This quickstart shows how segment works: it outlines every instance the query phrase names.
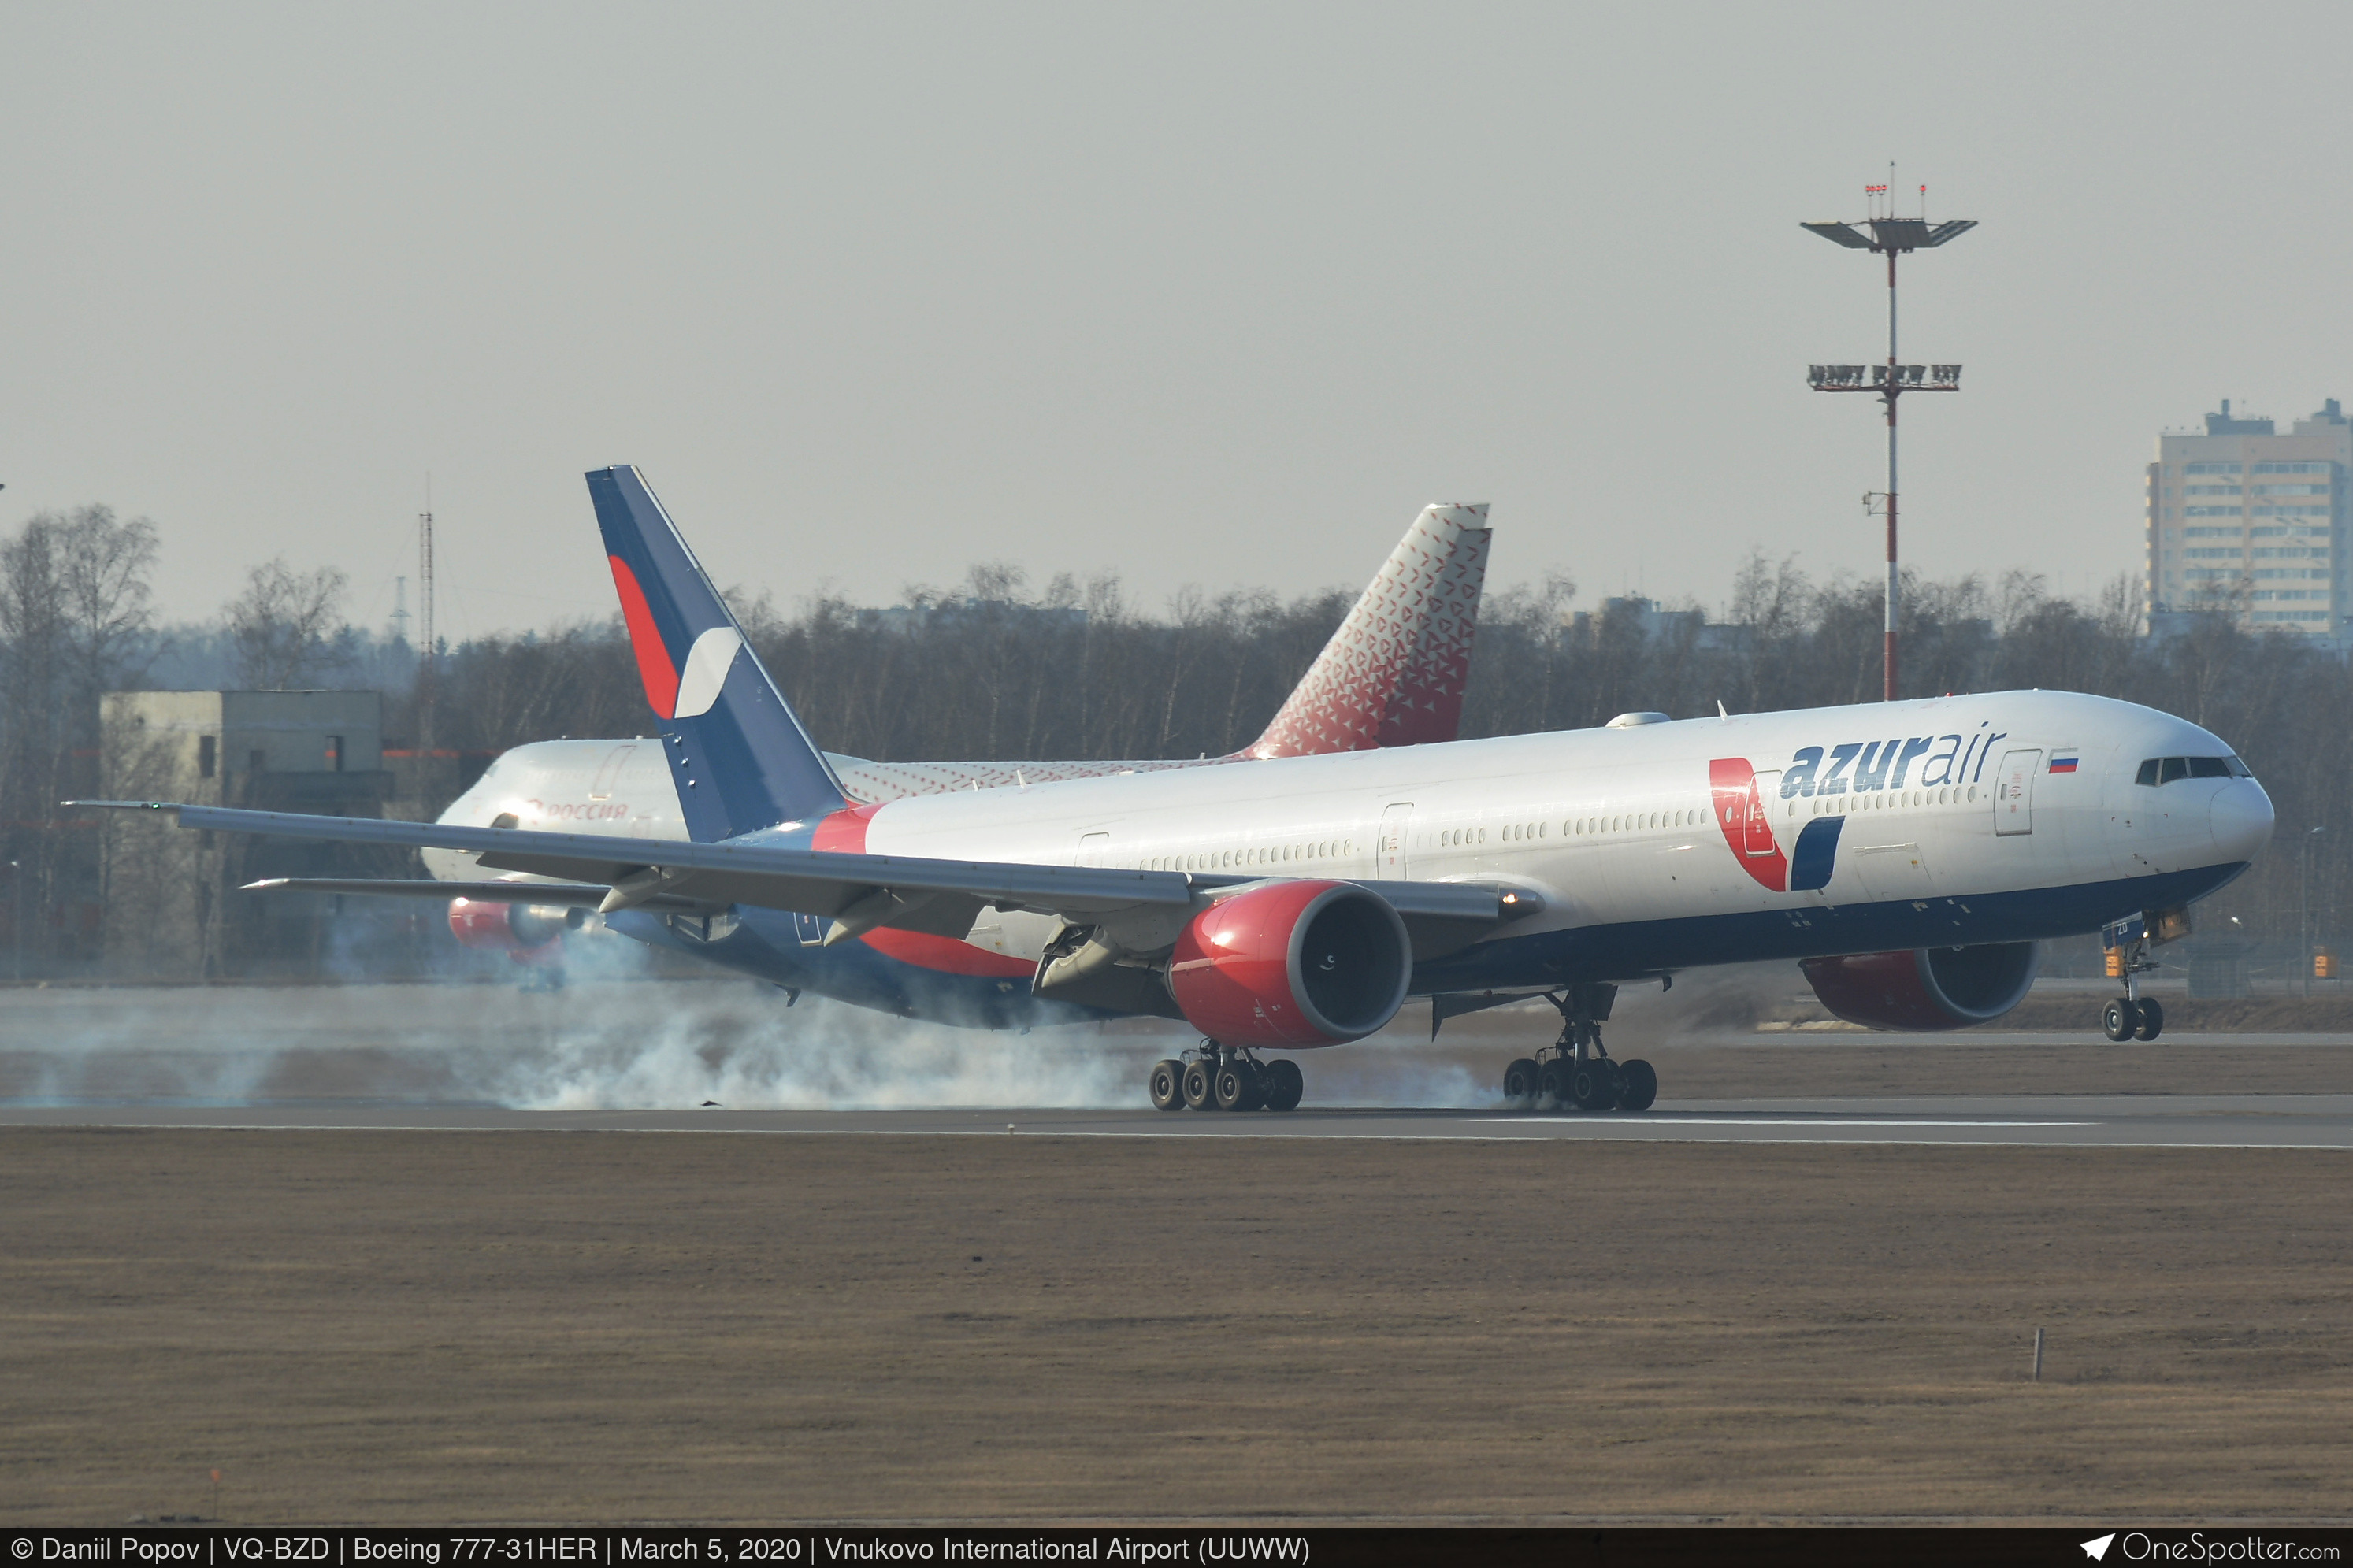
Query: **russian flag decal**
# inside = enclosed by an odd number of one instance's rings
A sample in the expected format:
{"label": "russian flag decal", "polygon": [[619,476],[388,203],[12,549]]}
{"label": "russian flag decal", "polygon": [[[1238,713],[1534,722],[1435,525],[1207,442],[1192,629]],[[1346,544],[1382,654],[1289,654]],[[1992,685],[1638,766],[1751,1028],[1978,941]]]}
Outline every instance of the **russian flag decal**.
{"label": "russian flag decal", "polygon": [[2078,758],[2074,753],[2053,753],[2047,771],[2051,773],[2071,773],[2077,771]]}

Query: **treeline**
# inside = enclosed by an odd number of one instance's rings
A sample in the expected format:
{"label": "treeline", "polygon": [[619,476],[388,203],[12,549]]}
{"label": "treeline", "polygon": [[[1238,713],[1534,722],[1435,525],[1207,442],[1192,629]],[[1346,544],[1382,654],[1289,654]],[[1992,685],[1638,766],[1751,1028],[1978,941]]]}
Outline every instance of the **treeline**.
{"label": "treeline", "polygon": [[[105,691],[185,683],[192,668],[245,687],[370,686],[387,691],[386,745],[491,752],[534,739],[648,733],[653,723],[618,617],[451,647],[413,683],[414,655],[353,630],[343,616],[343,576],[265,563],[210,626],[166,631],[152,613],[154,525],[95,508],[34,518],[0,544],[0,855],[9,865],[0,918],[32,974],[90,964],[106,890],[93,832],[54,803],[97,791],[98,700]],[[954,593],[915,588],[887,613],[822,597],[783,611],[765,596],[736,595],[738,616],[818,743],[877,760],[1160,757],[1225,753],[1252,741],[1346,612],[1353,593],[1180,592],[1164,604],[1141,604],[1117,577],[1058,578],[1034,593],[1018,570],[984,565]],[[2147,704],[2210,727],[2239,749],[2271,792],[2281,816],[2274,846],[2253,873],[2202,910],[2202,923],[2293,944],[2306,885],[2316,927],[2334,932],[2346,892],[2343,804],[2353,738],[2353,668],[2289,635],[2247,636],[2219,613],[2159,643],[2142,637],[2132,582],[2121,578],[2091,604],[2050,595],[2042,578],[2014,572],[1996,580],[1905,581],[1904,679],[1911,695],[2037,687],[2096,692]],[[1462,731],[1469,737],[1592,726],[1635,709],[1688,717],[1870,701],[1880,692],[1882,610],[1876,584],[1818,581],[1760,554],[1740,567],[1720,619],[1616,601],[1594,615],[1571,614],[1574,586],[1564,579],[1490,595],[1480,621]]]}

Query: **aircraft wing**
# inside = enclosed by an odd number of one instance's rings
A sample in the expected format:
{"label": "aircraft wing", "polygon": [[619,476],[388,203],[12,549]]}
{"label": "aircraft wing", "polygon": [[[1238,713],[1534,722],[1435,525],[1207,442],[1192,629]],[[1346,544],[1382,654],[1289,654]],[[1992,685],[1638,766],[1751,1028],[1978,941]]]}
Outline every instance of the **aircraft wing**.
{"label": "aircraft wing", "polygon": [[[828,943],[883,926],[961,937],[983,907],[1033,910],[1085,924],[1122,910],[1187,908],[1204,890],[1270,879],[1263,877],[963,860],[816,851],[739,839],[713,843],[627,838],[227,808],[170,803],[84,801],[77,806],[170,815],[185,828],[476,853],[483,868],[553,878],[569,889],[602,888],[596,908],[607,913],[636,907],[751,905],[832,917]],[[1536,911],[1540,902],[1523,890],[1478,882],[1366,882],[1409,921],[1491,925]],[[517,889],[515,884],[448,884],[448,896],[477,897],[471,887]],[[568,902],[562,889],[533,889],[531,901]],[[357,892],[355,882],[332,888],[312,881],[305,890]]]}
{"label": "aircraft wing", "polygon": [[[273,878],[245,884],[240,890],[453,900],[463,899],[477,902],[501,902],[595,909],[611,893],[607,885],[533,881],[446,881],[438,879]],[[705,901],[659,896],[645,900],[643,908],[705,913],[723,908]]]}

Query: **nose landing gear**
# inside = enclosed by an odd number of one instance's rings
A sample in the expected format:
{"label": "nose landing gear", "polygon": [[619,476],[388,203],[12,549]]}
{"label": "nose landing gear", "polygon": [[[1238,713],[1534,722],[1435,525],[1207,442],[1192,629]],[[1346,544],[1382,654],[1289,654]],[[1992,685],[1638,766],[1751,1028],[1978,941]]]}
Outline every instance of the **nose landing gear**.
{"label": "nose landing gear", "polygon": [[1296,1063],[1285,1058],[1261,1063],[1250,1052],[1205,1039],[1199,1048],[1155,1063],[1148,1076],[1148,1089],[1153,1106],[1165,1113],[1182,1110],[1242,1111],[1261,1109],[1284,1113],[1297,1109],[1303,1095],[1303,1075]]}
{"label": "nose landing gear", "polygon": [[2137,976],[2158,966],[2148,957],[2148,944],[2145,937],[2122,951],[2122,977],[2126,995],[2107,1001],[2101,1011],[2102,1032],[2110,1041],[2119,1043],[2135,1038],[2150,1043],[2158,1038],[2164,1025],[2164,1012],[2158,1000],[2137,996]]}
{"label": "nose landing gear", "polygon": [[1561,1015],[1564,1026],[1558,1040],[1532,1058],[1516,1060],[1506,1068],[1504,1081],[1504,1096],[1515,1104],[1533,1109],[1547,1101],[1591,1112],[1617,1110],[1633,1112],[1647,1110],[1655,1101],[1658,1085],[1655,1070],[1643,1059],[1612,1060],[1602,1042],[1599,1025],[1608,1018],[1617,989],[1614,985],[1586,983],[1545,996]]}

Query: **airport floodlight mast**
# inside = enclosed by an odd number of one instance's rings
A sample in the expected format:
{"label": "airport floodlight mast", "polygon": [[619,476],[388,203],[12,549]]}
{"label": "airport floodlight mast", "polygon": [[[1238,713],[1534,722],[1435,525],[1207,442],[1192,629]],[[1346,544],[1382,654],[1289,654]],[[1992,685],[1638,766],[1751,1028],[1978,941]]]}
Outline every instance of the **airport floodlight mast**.
{"label": "airport floodlight mast", "polygon": [[[1976,226],[1976,220],[1952,219],[1932,226],[1926,217],[1926,185],[1919,186],[1922,216],[1907,219],[1894,215],[1892,184],[1865,187],[1876,215],[1856,223],[1810,221],[1799,226],[1843,247],[1886,256],[1888,299],[1888,354],[1884,365],[1811,365],[1809,384],[1821,392],[1868,392],[1883,397],[1887,428],[1887,489],[1865,496],[1866,510],[1884,512],[1886,545],[1883,700],[1894,701],[1899,697],[1898,637],[1900,590],[1898,559],[1898,400],[1905,392],[1957,392],[1961,368],[1958,364],[1906,365],[1899,363],[1897,339],[1897,258],[1900,254],[1942,246]],[[1883,509],[1873,508],[1872,502],[1883,500]]]}

